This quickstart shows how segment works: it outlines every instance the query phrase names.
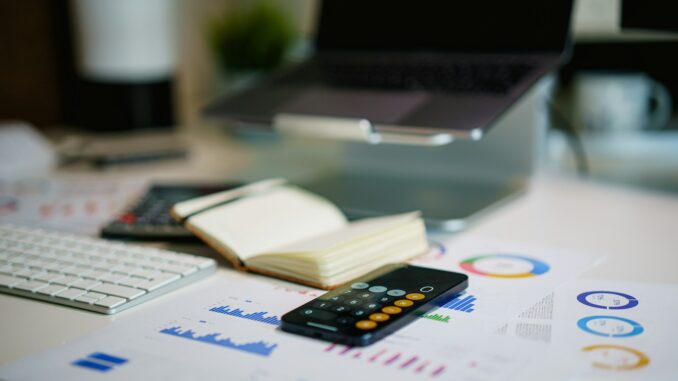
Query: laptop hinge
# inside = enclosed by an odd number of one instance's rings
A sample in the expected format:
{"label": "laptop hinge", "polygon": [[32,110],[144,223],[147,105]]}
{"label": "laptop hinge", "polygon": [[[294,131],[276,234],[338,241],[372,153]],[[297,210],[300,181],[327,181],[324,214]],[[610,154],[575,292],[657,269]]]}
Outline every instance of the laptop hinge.
{"label": "laptop hinge", "polygon": [[426,146],[440,146],[449,144],[455,140],[451,134],[437,132],[433,133],[425,132],[420,133],[412,132],[380,132],[373,123],[366,119],[359,119],[282,113],[276,115],[273,119],[273,126],[275,130],[284,135],[299,136],[317,138],[365,142],[369,144],[392,144]]}

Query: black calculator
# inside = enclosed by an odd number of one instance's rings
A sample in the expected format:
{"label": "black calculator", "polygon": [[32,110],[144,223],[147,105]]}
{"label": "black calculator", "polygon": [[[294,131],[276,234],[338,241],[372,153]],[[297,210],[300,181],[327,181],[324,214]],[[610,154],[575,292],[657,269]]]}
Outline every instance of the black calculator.
{"label": "black calculator", "polygon": [[403,327],[437,306],[438,302],[459,293],[468,287],[468,277],[463,274],[405,264],[394,264],[382,267],[339,288],[329,292],[299,307],[283,316],[281,327],[283,331],[352,346],[364,346],[373,343]]}
{"label": "black calculator", "polygon": [[180,224],[171,217],[169,212],[172,206],[179,202],[206,195],[242,186],[241,182],[218,184],[160,184],[152,185],[141,198],[102,229],[101,236],[108,238],[146,240],[191,240],[195,237]]}

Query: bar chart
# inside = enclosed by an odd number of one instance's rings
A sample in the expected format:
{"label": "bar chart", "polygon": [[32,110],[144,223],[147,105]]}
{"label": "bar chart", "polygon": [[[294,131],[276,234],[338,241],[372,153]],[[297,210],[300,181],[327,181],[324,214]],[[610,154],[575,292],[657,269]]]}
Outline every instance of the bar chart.
{"label": "bar chart", "polygon": [[411,373],[417,375],[425,376],[431,378],[439,376],[445,372],[446,368],[445,364],[441,364],[418,355],[404,353],[398,350],[383,348],[370,348],[362,349],[336,344],[331,344],[324,349],[324,352],[351,359],[358,360],[377,365]]}
{"label": "bar chart", "polygon": [[251,313],[247,313],[239,308],[234,308],[227,305],[222,306],[216,306],[209,309],[209,311],[217,313],[255,321],[272,325],[279,326],[281,322],[278,317],[274,315],[270,316],[265,316],[270,313],[266,311],[260,311]]}
{"label": "bar chart", "polygon": [[478,299],[472,295],[466,295],[465,293],[461,293],[449,300],[444,301],[439,304],[439,307],[463,312],[470,313],[474,311],[475,304],[473,303]]}
{"label": "bar chart", "polygon": [[213,332],[202,335],[190,329],[183,329],[179,326],[172,326],[172,327],[161,329],[160,333],[186,339],[237,350],[246,352],[266,357],[271,355],[273,351],[278,345],[274,343],[268,343],[263,341],[249,342],[239,344],[233,341],[229,337],[219,338],[222,334],[218,332]]}

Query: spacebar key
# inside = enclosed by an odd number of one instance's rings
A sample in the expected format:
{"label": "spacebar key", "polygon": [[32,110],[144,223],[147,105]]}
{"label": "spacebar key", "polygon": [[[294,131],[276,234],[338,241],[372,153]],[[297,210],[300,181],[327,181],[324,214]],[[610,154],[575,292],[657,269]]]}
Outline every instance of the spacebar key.
{"label": "spacebar key", "polygon": [[135,288],[107,283],[105,283],[90,289],[93,291],[126,298],[131,300],[143,295],[145,291]]}

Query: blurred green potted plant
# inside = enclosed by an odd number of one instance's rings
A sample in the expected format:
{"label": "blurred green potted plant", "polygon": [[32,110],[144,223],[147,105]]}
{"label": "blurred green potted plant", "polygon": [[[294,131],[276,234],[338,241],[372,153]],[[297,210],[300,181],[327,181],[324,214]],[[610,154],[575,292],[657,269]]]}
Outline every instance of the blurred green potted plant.
{"label": "blurred green potted plant", "polygon": [[229,81],[229,87],[237,87],[244,82],[248,83],[262,74],[275,68],[284,62],[287,54],[296,37],[295,30],[288,16],[275,2],[267,0],[239,2],[229,9],[225,16],[212,24],[210,39],[213,51],[220,65]]}

